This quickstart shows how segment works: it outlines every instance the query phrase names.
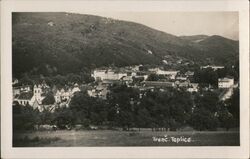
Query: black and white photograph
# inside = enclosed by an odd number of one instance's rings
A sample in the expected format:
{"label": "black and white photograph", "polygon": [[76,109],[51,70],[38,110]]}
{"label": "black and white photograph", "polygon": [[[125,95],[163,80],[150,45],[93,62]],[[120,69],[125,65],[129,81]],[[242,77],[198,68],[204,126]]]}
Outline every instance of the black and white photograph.
{"label": "black and white photograph", "polygon": [[[210,9],[182,9],[154,9],[157,3],[151,8],[144,2],[144,9],[138,9],[126,7],[115,8],[120,3],[110,3],[92,2],[85,1],[86,7],[78,5],[77,9],[68,7],[65,2],[66,9],[58,9],[52,10],[53,5],[48,5],[49,9],[44,9],[45,5],[40,2],[41,9],[25,9],[16,7],[4,10],[4,16],[8,17],[9,31],[2,34],[9,43],[3,42],[5,59],[2,55],[2,62],[1,101],[4,106],[1,117],[9,120],[4,125],[6,129],[2,131],[4,135],[8,134],[8,139],[2,136],[2,143],[8,141],[11,151],[4,151],[9,153],[13,150],[19,153],[27,150],[46,153],[46,149],[56,151],[62,149],[62,154],[83,149],[90,154],[93,148],[98,148],[105,158],[107,151],[117,150],[122,151],[128,148],[135,154],[137,148],[141,158],[145,152],[144,156],[153,150],[169,148],[183,149],[188,148],[197,148],[203,151],[208,147],[208,153],[217,148],[220,152],[216,155],[222,157],[223,148],[226,147],[225,152],[237,149],[236,153],[246,155],[246,145],[243,141],[248,140],[249,135],[242,131],[248,128],[246,119],[249,118],[248,66],[247,40],[243,36],[242,30],[246,31],[242,17],[243,13],[233,8],[241,5],[228,5],[228,9],[213,9],[208,2]],[[87,7],[95,4],[98,8]],[[133,6],[133,2],[129,2],[127,6]],[[2,31],[7,28],[3,24]],[[146,153],[144,149],[152,149]],[[131,152],[127,157],[133,157]]]}
{"label": "black and white photograph", "polygon": [[13,147],[48,146],[239,146],[239,91],[240,87],[239,78],[238,12],[190,12],[163,12],[147,13],[109,12],[96,15],[88,14],[60,12],[54,13],[14,12],[12,16],[12,32],[13,114]]}

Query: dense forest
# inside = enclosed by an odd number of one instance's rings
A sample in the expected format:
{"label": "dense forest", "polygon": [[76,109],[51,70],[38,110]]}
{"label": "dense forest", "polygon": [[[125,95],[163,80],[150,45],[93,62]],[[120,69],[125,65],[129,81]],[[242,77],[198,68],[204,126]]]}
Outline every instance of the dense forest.
{"label": "dense forest", "polygon": [[[64,75],[70,73],[77,73],[89,71],[94,68],[105,66],[115,66],[119,67],[124,66],[141,64],[158,65],[163,65],[162,61],[165,60],[170,63],[176,63],[177,59],[183,59],[203,65],[211,63],[222,65],[232,65],[239,57],[239,45],[238,41],[231,40],[220,36],[202,36],[180,37],[156,30],[140,24],[131,22],[116,20],[109,18],[101,17],[97,16],[68,13],[13,13],[12,16],[12,37],[13,77],[20,78],[23,74],[28,73],[34,75],[55,75],[59,74]],[[198,42],[193,39],[204,38]]]}

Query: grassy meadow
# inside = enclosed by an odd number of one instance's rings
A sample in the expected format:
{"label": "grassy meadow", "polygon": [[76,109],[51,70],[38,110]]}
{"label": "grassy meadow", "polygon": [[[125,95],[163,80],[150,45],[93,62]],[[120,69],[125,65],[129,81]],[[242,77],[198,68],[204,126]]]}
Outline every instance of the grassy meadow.
{"label": "grassy meadow", "polygon": [[[138,131],[130,131],[98,130],[78,130],[80,131],[72,130],[60,130],[56,131],[43,131],[21,132],[17,133],[17,131],[13,136],[13,147],[68,147],[81,146],[81,147],[88,146],[239,146],[239,131],[176,131],[178,132],[170,131],[166,132],[162,131],[155,131],[153,132],[148,130]],[[188,142],[180,141],[177,143],[175,139],[180,139],[187,138],[192,139]],[[155,140],[156,138],[161,139],[167,136],[168,140],[163,141]]]}

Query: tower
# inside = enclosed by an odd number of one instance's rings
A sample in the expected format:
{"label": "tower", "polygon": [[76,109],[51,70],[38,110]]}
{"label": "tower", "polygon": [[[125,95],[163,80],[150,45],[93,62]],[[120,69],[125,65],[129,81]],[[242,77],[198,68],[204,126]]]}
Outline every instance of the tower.
{"label": "tower", "polygon": [[39,103],[41,103],[41,98],[42,90],[40,85],[36,86],[38,85],[35,85],[33,91],[35,98],[38,102]]}

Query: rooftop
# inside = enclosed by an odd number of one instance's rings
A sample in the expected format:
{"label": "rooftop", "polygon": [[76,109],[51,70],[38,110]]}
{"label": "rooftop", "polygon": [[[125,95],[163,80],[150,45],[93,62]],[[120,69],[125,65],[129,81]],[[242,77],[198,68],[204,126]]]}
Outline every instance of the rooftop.
{"label": "rooftop", "polygon": [[29,100],[33,97],[33,93],[31,91],[29,92],[25,92],[21,93],[18,97],[18,99],[20,99],[23,100],[21,99],[25,100]]}

